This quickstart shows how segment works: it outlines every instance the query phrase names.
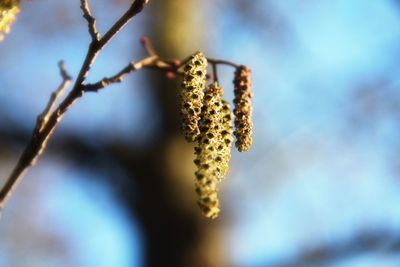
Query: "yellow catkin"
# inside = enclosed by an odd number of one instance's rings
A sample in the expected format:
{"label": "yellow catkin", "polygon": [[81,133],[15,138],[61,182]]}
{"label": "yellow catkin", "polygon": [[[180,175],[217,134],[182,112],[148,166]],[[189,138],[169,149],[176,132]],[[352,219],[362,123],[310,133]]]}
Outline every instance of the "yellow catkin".
{"label": "yellow catkin", "polygon": [[184,68],[184,79],[182,84],[181,99],[181,115],[183,132],[186,140],[190,142],[194,142],[200,133],[198,124],[203,103],[204,90],[206,78],[206,73],[207,61],[201,52],[196,52],[188,61]]}
{"label": "yellow catkin", "polygon": [[252,105],[251,98],[252,100],[251,83],[251,73],[249,68],[245,66],[239,66],[235,72],[234,79],[234,93],[235,97],[234,100],[235,130],[234,135],[236,136],[236,140],[235,145],[240,152],[247,151],[252,143]]}
{"label": "yellow catkin", "polygon": [[0,40],[1,42],[4,38],[5,34],[9,32],[11,24],[13,23],[16,18],[16,16],[19,12],[20,11],[19,6],[19,0],[0,0]]}
{"label": "yellow catkin", "polygon": [[218,156],[218,149],[220,145],[221,117],[222,99],[221,101],[222,89],[215,83],[207,88],[204,97],[204,103],[201,115],[201,120],[199,124],[201,133],[197,140],[197,145],[195,148],[195,152],[196,156],[195,163],[197,166],[195,186],[195,189],[198,195],[198,203],[202,211],[203,215],[209,218],[216,218],[220,210],[219,207],[219,202],[217,194],[220,172],[218,169],[220,164],[215,160]]}
{"label": "yellow catkin", "polygon": [[218,153],[216,160],[218,164],[219,175],[219,179],[222,180],[226,175],[228,171],[229,167],[229,163],[231,151],[231,145],[233,140],[232,135],[232,121],[233,117],[231,112],[229,103],[222,99],[222,107],[220,113],[220,121],[221,127],[219,136],[220,140],[219,146],[217,147]]}

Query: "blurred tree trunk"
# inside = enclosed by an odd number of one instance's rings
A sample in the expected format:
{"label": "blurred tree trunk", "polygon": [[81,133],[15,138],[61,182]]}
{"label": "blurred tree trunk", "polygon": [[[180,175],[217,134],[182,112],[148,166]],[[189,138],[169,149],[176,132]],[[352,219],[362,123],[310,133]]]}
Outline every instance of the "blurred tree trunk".
{"label": "blurred tree trunk", "polygon": [[[134,185],[137,189],[139,196],[130,198],[132,188],[126,188],[125,196],[128,196],[127,203],[141,224],[144,242],[144,256],[145,266],[151,267],[162,266],[186,266],[194,267],[225,266],[219,248],[217,230],[218,220],[211,221],[202,217],[200,211],[197,206],[193,183],[194,176],[193,151],[193,146],[185,142],[180,130],[179,107],[179,79],[173,80],[167,80],[164,74],[152,72],[149,77],[149,85],[154,95],[156,112],[161,116],[160,128],[156,140],[143,151],[124,158],[124,164],[134,178]],[[162,56],[170,58],[183,58],[201,48],[201,26],[196,24],[196,18],[193,14],[198,14],[198,2],[191,0],[182,1],[170,0],[153,1],[150,6],[148,12],[152,12],[148,25],[151,39],[154,43],[157,52]]]}

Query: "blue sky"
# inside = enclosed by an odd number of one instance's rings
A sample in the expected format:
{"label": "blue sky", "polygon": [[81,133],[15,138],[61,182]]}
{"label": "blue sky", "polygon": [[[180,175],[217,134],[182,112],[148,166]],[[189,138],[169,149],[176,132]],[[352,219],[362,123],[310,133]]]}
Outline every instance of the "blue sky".
{"label": "blue sky", "polygon": [[[387,118],[375,122],[373,129],[359,131],[349,125],[349,114],[353,104],[351,98],[354,89],[368,82],[385,78],[392,83],[397,83],[397,53],[400,36],[400,14],[391,1],[276,1],[272,5],[282,17],[288,35],[277,43],[274,34],[267,31],[261,35],[252,34],[251,27],[243,36],[245,40],[234,42],[229,27],[246,32],[246,25],[243,19],[226,18],[219,30],[223,33],[218,46],[225,54],[233,54],[245,63],[250,57],[254,75],[255,131],[254,149],[250,154],[251,159],[246,160],[246,155],[237,155],[236,162],[244,160],[231,179],[238,180],[226,185],[229,189],[227,204],[239,194],[245,195],[231,212],[238,215],[228,238],[234,260],[240,266],[258,266],[297,253],[304,246],[326,242],[351,235],[362,229],[385,227],[399,230],[400,218],[397,206],[400,194],[398,181],[390,168],[393,154],[389,152],[397,142],[399,128],[393,119]],[[342,262],[336,266],[374,266],[383,260],[367,256]],[[386,261],[384,266],[399,266],[399,258]],[[232,41],[236,45],[224,47]],[[248,163],[254,168],[244,167]]]}

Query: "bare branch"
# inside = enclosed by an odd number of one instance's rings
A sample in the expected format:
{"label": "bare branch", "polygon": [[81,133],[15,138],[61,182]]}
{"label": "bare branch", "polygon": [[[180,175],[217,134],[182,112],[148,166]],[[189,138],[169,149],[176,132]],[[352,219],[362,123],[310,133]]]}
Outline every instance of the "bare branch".
{"label": "bare branch", "polygon": [[108,86],[113,83],[120,83],[126,75],[139,70],[144,69],[151,69],[158,70],[166,72],[171,72],[179,75],[183,74],[179,69],[181,65],[174,65],[173,62],[169,62],[165,60],[159,59],[157,55],[153,55],[155,56],[150,56],[142,59],[136,62],[131,62],[117,73],[110,77],[106,77],[99,81],[94,83],[88,84],[84,86],[84,92],[96,92]]}
{"label": "bare branch", "polygon": [[81,6],[80,6],[83,13],[83,17],[87,20],[88,24],[88,30],[93,42],[98,42],[100,38],[100,35],[97,30],[96,25],[96,21],[94,17],[92,16],[89,5],[88,0],[81,0]]}
{"label": "bare branch", "polygon": [[40,132],[42,128],[46,123],[47,122],[51,112],[53,109],[57,100],[60,96],[61,97],[66,88],[68,87],[71,82],[72,78],[67,72],[65,68],[64,63],[63,61],[60,61],[58,65],[60,70],[60,74],[62,78],[62,82],[59,86],[51,95],[49,101],[47,105],[43,111],[38,117],[37,123],[38,131]]}
{"label": "bare branch", "polygon": [[157,59],[157,56],[152,56],[143,59],[135,63],[134,62],[130,62],[129,64],[116,74],[110,77],[106,77],[102,79],[102,80],[92,84],[89,84],[85,85],[85,92],[96,92],[100,89],[104,88],[113,83],[117,83],[122,82],[123,79],[126,75],[130,73],[151,65],[154,65]]}

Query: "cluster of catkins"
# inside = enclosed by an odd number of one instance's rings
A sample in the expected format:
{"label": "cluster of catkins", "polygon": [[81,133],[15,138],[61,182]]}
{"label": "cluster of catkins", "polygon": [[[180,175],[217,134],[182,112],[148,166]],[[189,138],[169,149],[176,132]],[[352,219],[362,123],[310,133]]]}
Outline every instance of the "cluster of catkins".
{"label": "cluster of catkins", "polygon": [[[198,204],[205,217],[216,218],[219,212],[218,186],[228,172],[231,144],[233,140],[232,133],[236,136],[236,147],[241,152],[249,149],[252,141],[252,128],[251,115],[252,111],[251,100],[252,96],[251,87],[250,70],[245,66],[240,66],[236,69],[234,77],[234,92],[235,96],[233,114],[230,109],[230,104],[222,98],[223,94],[222,89],[216,81],[206,86],[206,78],[207,60],[201,52],[197,52],[189,59],[184,68],[184,75],[181,94],[181,113],[183,134],[188,142],[196,142],[194,163],[198,166],[195,175],[195,190],[198,196]],[[231,127],[234,113],[235,132]]]}
{"label": "cluster of catkins", "polygon": [[4,35],[10,31],[10,26],[15,19],[20,10],[19,7],[19,0],[0,0],[0,41],[4,40]]}

